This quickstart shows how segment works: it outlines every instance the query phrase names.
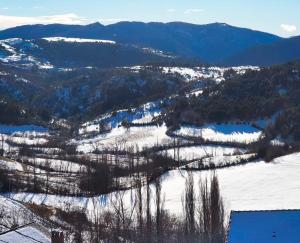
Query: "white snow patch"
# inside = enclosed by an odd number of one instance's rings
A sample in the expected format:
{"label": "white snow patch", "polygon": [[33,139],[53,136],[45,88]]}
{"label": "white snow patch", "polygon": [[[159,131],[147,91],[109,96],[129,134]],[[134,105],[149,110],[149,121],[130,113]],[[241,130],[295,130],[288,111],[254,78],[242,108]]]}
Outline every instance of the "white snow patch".
{"label": "white snow patch", "polygon": [[45,40],[51,42],[60,42],[58,41],[70,42],[75,43],[73,42],[80,43],[94,43],[111,44],[116,44],[116,42],[111,40],[92,39],[75,38],[57,37],[51,37],[47,38],[42,38]]}

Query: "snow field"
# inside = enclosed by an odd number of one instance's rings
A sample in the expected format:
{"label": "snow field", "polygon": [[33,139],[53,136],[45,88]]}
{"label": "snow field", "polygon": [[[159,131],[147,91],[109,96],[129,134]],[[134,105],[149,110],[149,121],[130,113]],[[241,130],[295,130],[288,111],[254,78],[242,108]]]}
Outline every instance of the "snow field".
{"label": "snow field", "polygon": [[[227,211],[234,210],[259,210],[282,209],[295,209],[299,208],[300,202],[300,179],[299,175],[300,171],[300,152],[286,156],[277,158],[273,162],[267,163],[263,161],[215,170],[219,180],[221,193],[224,200]],[[87,209],[89,213],[93,213],[95,206],[101,209],[109,208],[109,200],[114,197],[114,193],[93,198],[75,197],[64,197],[38,194],[17,193],[12,195],[13,198],[24,202],[30,202],[63,208],[67,205],[71,205]],[[165,200],[165,207],[170,213],[179,214],[182,210],[182,204],[181,200],[185,187],[185,181],[189,172],[182,170],[173,170],[162,176],[162,190]],[[197,185],[200,179],[203,180],[212,176],[213,171],[202,171],[200,172],[192,172],[195,184],[195,188],[197,193],[199,188]],[[124,199],[126,204],[130,205],[136,192],[130,190],[125,193]],[[154,186],[152,189],[154,194]]]}
{"label": "snow field", "polygon": [[175,131],[175,134],[183,136],[201,137],[206,140],[217,142],[229,142],[244,143],[248,144],[260,140],[258,139],[262,136],[262,132],[255,128],[249,125],[235,124],[226,124],[218,125],[214,124],[210,124],[202,127],[188,126],[182,126],[179,130]]}
{"label": "snow field", "polygon": [[85,139],[76,141],[72,141],[78,144],[77,151],[87,153],[94,151],[97,147],[102,148],[111,149],[117,147],[121,149],[125,149],[131,147],[135,147],[137,146],[140,150],[145,147],[151,147],[156,145],[167,144],[172,143],[172,139],[166,135],[167,127],[163,125],[159,127],[155,126],[136,127],[132,127],[129,129],[122,127],[118,127],[113,129],[108,133],[99,135],[91,139]]}
{"label": "snow field", "polygon": [[[198,160],[207,157],[211,157],[227,155],[232,155],[238,153],[242,153],[246,152],[244,150],[230,147],[220,146],[208,145],[210,146],[204,145],[206,146],[196,146],[184,147],[176,148],[175,151],[175,155],[177,160],[177,154],[179,154],[179,159],[183,161],[187,161]],[[162,152],[162,153],[166,153],[169,157],[174,158],[174,149],[169,149],[167,150]]]}

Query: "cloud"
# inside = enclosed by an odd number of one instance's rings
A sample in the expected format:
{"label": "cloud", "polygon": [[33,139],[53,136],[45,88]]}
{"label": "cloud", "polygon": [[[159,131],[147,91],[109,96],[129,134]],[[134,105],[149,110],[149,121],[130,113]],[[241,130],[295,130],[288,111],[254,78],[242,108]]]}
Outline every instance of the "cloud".
{"label": "cloud", "polygon": [[281,24],[280,26],[282,29],[283,30],[286,32],[291,33],[293,33],[297,31],[297,27],[295,25],[285,24]]}
{"label": "cloud", "polygon": [[203,9],[188,9],[184,11],[184,14],[191,14],[200,13],[204,11]]}
{"label": "cloud", "polygon": [[176,9],[170,8],[171,9],[167,9],[168,14],[169,13],[173,13],[176,12]]}
{"label": "cloud", "polygon": [[88,22],[88,20],[73,13],[67,13],[69,14],[56,15],[48,16],[30,17],[10,16],[4,15],[0,15],[0,29],[4,29],[13,27],[17,26],[35,24],[50,24],[54,23],[67,24],[83,24]]}
{"label": "cloud", "polygon": [[2,7],[1,10],[9,10],[9,8],[7,7]]}

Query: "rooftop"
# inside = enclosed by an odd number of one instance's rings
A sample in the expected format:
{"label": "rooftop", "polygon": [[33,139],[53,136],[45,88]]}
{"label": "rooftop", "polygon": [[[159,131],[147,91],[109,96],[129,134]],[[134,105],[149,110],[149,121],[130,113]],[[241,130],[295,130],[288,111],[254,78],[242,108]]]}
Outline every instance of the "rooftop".
{"label": "rooftop", "polygon": [[300,210],[274,210],[270,211],[232,211],[231,215],[230,224],[230,228],[228,233],[227,242],[230,243],[265,243],[274,242],[279,243],[296,242],[300,242]]}

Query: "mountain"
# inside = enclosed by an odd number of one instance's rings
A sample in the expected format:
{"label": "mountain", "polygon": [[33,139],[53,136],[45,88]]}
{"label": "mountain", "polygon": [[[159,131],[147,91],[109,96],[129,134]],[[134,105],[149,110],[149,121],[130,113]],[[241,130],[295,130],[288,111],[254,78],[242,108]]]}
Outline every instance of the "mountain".
{"label": "mountain", "polygon": [[163,23],[159,23],[153,22],[149,23],[135,22],[121,22],[106,26],[96,23],[84,26],[78,25],[62,25],[58,24],[44,25],[32,25],[22,26],[0,31],[0,39],[14,38],[35,39],[46,37],[55,37],[59,36],[63,37],[82,38],[105,39],[112,40],[122,44],[136,45],[142,47],[147,47],[173,53],[180,56],[197,58],[210,63],[226,59],[246,49],[260,45],[270,44],[280,40],[280,37],[270,34],[244,28],[240,28],[221,23],[216,23],[204,25],[198,25],[179,22]]}
{"label": "mountain", "polygon": [[0,40],[0,62],[20,67],[30,68],[35,67],[42,69],[53,68],[72,68],[93,66],[91,67],[107,68],[132,65],[139,65],[151,62],[173,62],[177,60],[177,58],[161,51],[148,48],[141,48],[134,46],[121,44],[108,40],[99,40],[72,38],[57,38],[35,39],[28,40],[17,38]]}
{"label": "mountain", "polygon": [[288,39],[284,39],[274,43],[267,45],[258,46],[253,48],[248,49],[237,54],[230,58],[223,61],[222,63],[229,66],[236,65],[249,65],[268,66],[276,64],[282,64],[291,61],[300,59],[300,36],[296,36],[298,37],[293,37]]}

